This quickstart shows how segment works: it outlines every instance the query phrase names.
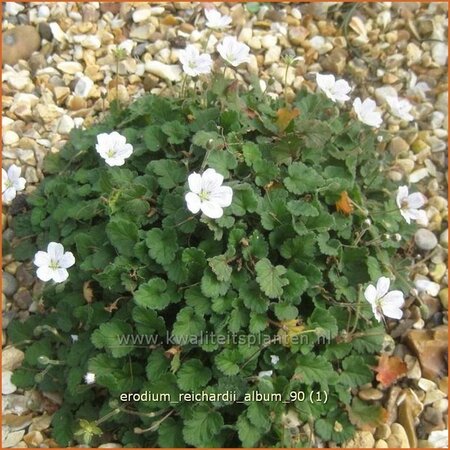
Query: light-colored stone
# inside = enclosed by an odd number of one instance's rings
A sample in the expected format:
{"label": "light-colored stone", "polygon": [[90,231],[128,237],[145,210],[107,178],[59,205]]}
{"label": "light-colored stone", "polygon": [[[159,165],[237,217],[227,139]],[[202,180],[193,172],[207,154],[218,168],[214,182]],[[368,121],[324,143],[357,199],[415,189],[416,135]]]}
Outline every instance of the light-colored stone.
{"label": "light-colored stone", "polygon": [[2,395],[6,395],[14,393],[17,389],[17,388],[11,381],[12,372],[8,370],[3,370],[2,373]]}
{"label": "light-colored stone", "polygon": [[2,370],[12,371],[12,372],[16,369],[21,365],[24,358],[24,352],[14,347],[6,347],[2,352]]}
{"label": "light-colored stone", "polygon": [[74,127],[75,126],[74,121],[69,115],[65,114],[60,118],[60,119],[58,123],[57,132],[63,135],[69,134],[70,132]]}
{"label": "light-colored stone", "polygon": [[414,236],[415,243],[418,248],[422,250],[427,251],[434,249],[437,246],[438,242],[436,235],[427,229],[423,228],[417,230]]}
{"label": "light-colored stone", "polygon": [[398,423],[394,423],[391,427],[392,434],[388,437],[387,442],[389,448],[410,448],[408,437],[405,430],[402,425]]}
{"label": "light-colored stone", "polygon": [[372,433],[368,431],[357,431],[352,439],[344,443],[343,448],[373,448],[375,441]]}
{"label": "light-colored stone", "polygon": [[30,25],[19,25],[12,29],[3,32],[3,50],[2,55],[3,63],[13,66],[20,60],[27,60],[31,57],[32,53],[38,50],[41,44],[40,35],[34,27]]}
{"label": "light-colored stone", "polygon": [[132,15],[132,18],[135,23],[138,23],[143,22],[150,18],[150,17],[152,13],[151,9],[147,7],[142,7],[144,8],[139,8],[134,11]]}
{"label": "light-colored stone", "polygon": [[389,448],[387,443],[386,442],[386,441],[380,439],[375,442],[375,447],[373,448]]}
{"label": "light-colored stone", "polygon": [[422,169],[418,169],[411,173],[409,177],[409,182],[412,183],[416,183],[427,177],[429,174],[428,169],[426,168],[420,168]]}
{"label": "light-colored stone", "polygon": [[4,145],[14,145],[18,143],[19,141],[19,137],[17,133],[11,130],[8,130],[3,133],[3,135],[2,140]]}
{"label": "light-colored stone", "polygon": [[83,72],[83,67],[80,63],[73,61],[64,61],[59,63],[58,63],[56,67],[61,71],[65,73],[73,75],[79,72]]}
{"label": "light-colored stone", "polygon": [[164,64],[158,61],[147,61],[145,64],[145,69],[146,71],[163,79],[174,82],[181,80],[181,76],[182,72],[180,65],[170,65]]}
{"label": "light-colored stone", "polygon": [[279,46],[274,46],[267,50],[267,51],[265,55],[264,63],[265,65],[269,65],[274,63],[279,62],[281,54],[281,47]]}

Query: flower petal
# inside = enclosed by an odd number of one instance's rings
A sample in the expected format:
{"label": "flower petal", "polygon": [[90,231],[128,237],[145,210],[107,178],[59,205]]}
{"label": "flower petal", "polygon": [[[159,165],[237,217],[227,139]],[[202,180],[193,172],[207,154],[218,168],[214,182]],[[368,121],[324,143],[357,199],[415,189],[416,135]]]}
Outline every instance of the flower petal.
{"label": "flower petal", "polygon": [[26,183],[26,182],[25,178],[21,177],[19,178],[13,182],[13,185],[16,190],[16,191],[20,191],[24,190]]}
{"label": "flower petal", "polygon": [[212,192],[210,196],[210,200],[215,203],[217,203],[221,208],[230,206],[232,202],[233,192],[232,188],[231,188],[227,186],[222,186]]}
{"label": "flower petal", "polygon": [[376,291],[377,289],[377,298],[381,298],[385,296],[389,290],[390,283],[390,279],[386,277],[380,277],[377,282]]}
{"label": "flower petal", "polygon": [[402,292],[398,290],[395,290],[388,293],[383,297],[382,302],[381,301],[382,305],[383,311],[385,307],[395,306],[395,307],[399,308],[404,305],[405,301],[404,296]]}
{"label": "flower petal", "polygon": [[386,305],[385,307],[384,305],[382,309],[384,316],[399,320],[403,317],[403,311],[399,308],[393,305]]}
{"label": "flower petal", "polygon": [[200,211],[201,203],[200,197],[195,193],[191,192],[190,192],[185,195],[185,200],[187,204],[187,208],[193,213],[195,214],[199,212]]}
{"label": "flower petal", "polygon": [[74,265],[75,264],[75,260],[74,255],[70,252],[66,252],[59,260],[59,266],[65,269],[66,269]]}
{"label": "flower petal", "polygon": [[396,199],[397,206],[400,208],[402,207],[402,203],[408,196],[408,188],[405,184],[404,186],[400,186],[398,189]]}
{"label": "flower petal", "polygon": [[201,203],[201,209],[202,211],[207,217],[215,219],[222,217],[223,213],[223,209],[216,203],[210,201],[206,201]]}
{"label": "flower petal", "polygon": [[50,263],[51,259],[48,254],[47,252],[42,251],[38,251],[35,255],[33,262],[37,267],[45,266],[49,267],[48,266]]}
{"label": "flower petal", "polygon": [[426,198],[422,193],[416,192],[411,194],[407,197],[408,207],[414,209],[418,209],[422,207],[426,202]]}
{"label": "flower petal", "polygon": [[202,186],[202,177],[199,173],[194,172],[188,176],[188,182],[189,188],[193,193],[198,194],[201,192]]}
{"label": "flower petal", "polygon": [[377,298],[377,291],[374,285],[368,285],[364,292],[364,296],[367,301],[371,304],[374,305]]}
{"label": "flower petal", "polygon": [[213,192],[221,186],[223,182],[224,177],[213,169],[209,167],[202,175],[202,188],[208,192]]}
{"label": "flower petal", "polygon": [[36,272],[37,277],[41,280],[45,282],[46,282],[52,279],[53,277],[53,273],[54,271],[47,266],[42,266],[44,267],[39,267]]}
{"label": "flower petal", "polygon": [[13,164],[9,167],[8,172],[8,177],[10,181],[14,181],[18,179],[20,176],[21,172],[21,168],[17,166],[14,164]]}
{"label": "flower petal", "polygon": [[5,202],[9,202],[13,200],[16,196],[16,189],[13,187],[9,187],[11,188],[7,188],[3,193],[3,199]]}
{"label": "flower petal", "polygon": [[63,268],[60,268],[53,271],[53,279],[56,283],[60,283],[64,281],[68,278],[69,275],[67,270]]}
{"label": "flower petal", "polygon": [[62,244],[54,242],[50,242],[47,248],[47,252],[51,260],[58,261],[61,259],[64,253],[64,248]]}

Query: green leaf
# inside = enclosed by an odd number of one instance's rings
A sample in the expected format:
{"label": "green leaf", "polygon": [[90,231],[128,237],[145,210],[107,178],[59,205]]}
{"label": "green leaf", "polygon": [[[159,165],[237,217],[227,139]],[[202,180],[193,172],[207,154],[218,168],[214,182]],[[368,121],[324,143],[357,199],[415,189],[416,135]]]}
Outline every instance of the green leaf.
{"label": "green leaf", "polygon": [[231,206],[231,210],[233,215],[239,216],[243,216],[247,213],[255,212],[258,204],[258,201],[256,196],[250,185],[245,183],[237,185],[233,189],[233,198]]}
{"label": "green leaf", "polygon": [[182,426],[181,422],[170,417],[160,424],[158,428],[158,444],[159,448],[182,448],[187,447],[182,437]]}
{"label": "green leaf", "polygon": [[211,378],[211,373],[210,369],[204,366],[200,360],[196,359],[190,359],[190,360],[182,364],[181,367],[177,373],[177,381],[178,385],[182,390],[187,391],[194,391],[202,388],[207,385]]}
{"label": "green leaf", "polygon": [[215,361],[217,368],[225,375],[229,376],[233,375],[237,375],[240,371],[240,367],[239,365],[242,361],[242,357],[238,350],[230,349],[225,349],[220,353],[216,356]]}
{"label": "green leaf", "polygon": [[319,383],[323,389],[328,389],[328,384],[334,384],[337,378],[337,374],[334,372],[332,364],[324,357],[320,355],[306,354],[308,355],[301,355],[297,356],[296,363],[297,367],[295,370],[296,377],[303,383],[310,385],[314,383]]}
{"label": "green leaf", "polygon": [[184,167],[180,164],[173,160],[161,159],[163,160],[159,160],[150,162],[149,166],[153,172],[158,178],[158,184],[164,189],[171,189],[186,181],[186,171]]}
{"label": "green leaf", "polygon": [[248,142],[243,145],[242,150],[246,164],[249,166],[253,166],[257,161],[261,161],[262,157],[261,152],[257,144],[256,144],[252,142]]}
{"label": "green leaf", "polygon": [[164,376],[168,372],[170,365],[170,361],[165,355],[163,349],[154,349],[150,353],[146,367],[146,372],[148,380],[154,380]]}
{"label": "green leaf", "polygon": [[222,282],[218,281],[216,275],[213,274],[212,271],[206,270],[201,280],[201,290],[204,295],[210,298],[214,298],[225,295],[229,288],[229,282]]}
{"label": "green leaf", "polygon": [[230,280],[232,272],[232,268],[228,264],[228,259],[226,255],[219,255],[208,259],[208,263],[218,280],[222,282],[226,282]]}
{"label": "green leaf", "polygon": [[211,409],[206,406],[195,406],[192,410],[192,418],[185,420],[185,424],[183,430],[183,436],[186,443],[198,448],[205,447],[215,447],[212,445],[213,439],[221,430],[224,424],[223,418],[220,413]]}
{"label": "green leaf", "polygon": [[186,344],[190,342],[190,338],[194,338],[200,334],[204,330],[205,326],[205,320],[200,316],[196,315],[194,310],[190,307],[185,307],[176,315],[176,321],[173,326],[173,335],[181,345]]}
{"label": "green leaf", "polygon": [[360,356],[349,356],[342,361],[342,366],[343,370],[340,376],[339,382],[347,386],[354,387],[368,383],[372,381],[373,377],[373,373],[368,366],[364,358]]}
{"label": "green leaf", "polygon": [[140,306],[133,307],[132,316],[133,320],[139,333],[143,334],[150,335],[156,332],[162,334],[165,328],[164,320],[158,316],[156,312]]}
{"label": "green leaf", "polygon": [[269,298],[280,298],[283,293],[283,286],[285,286],[290,282],[282,276],[287,272],[286,267],[279,265],[274,267],[267,258],[262,258],[255,266],[255,268],[257,275],[256,279],[262,290]]}
{"label": "green leaf", "polygon": [[149,249],[150,256],[157,262],[162,265],[171,263],[175,258],[176,253],[178,249],[177,235],[174,229],[164,229],[154,228],[147,232],[146,243]]}
{"label": "green leaf", "polygon": [[157,277],[149,280],[146,284],[141,284],[138,290],[134,294],[134,299],[137,305],[150,309],[161,310],[166,308],[170,303],[178,300],[180,295],[175,292],[174,285],[170,282],[166,283],[163,279]]}
{"label": "green leaf", "polygon": [[301,200],[292,200],[287,203],[287,208],[293,216],[312,217],[319,215],[319,211],[312,203]]}
{"label": "green leaf", "polygon": [[284,179],[284,184],[289,191],[295,194],[302,194],[315,191],[318,187],[322,186],[324,180],[323,179],[320,174],[313,169],[300,162],[295,162],[289,166],[288,171],[289,176]]}
{"label": "green leaf", "polygon": [[311,328],[320,328],[326,332],[326,338],[332,339],[336,337],[338,333],[338,327],[337,322],[335,318],[327,309],[316,307],[311,315],[308,320],[308,324],[309,324]]}
{"label": "green leaf", "polygon": [[129,335],[131,335],[132,329],[127,323],[116,321],[111,321],[100,325],[98,329],[94,331],[91,337],[91,340],[95,347],[99,349],[104,349],[111,353],[113,357],[118,358],[123,357],[133,351],[133,345],[128,345],[123,343],[122,339]]}
{"label": "green leaf", "polygon": [[74,435],[75,429],[75,425],[74,418],[69,406],[63,406],[54,413],[51,424],[53,429],[52,435],[58,443],[63,447],[68,447],[72,441]]}
{"label": "green leaf", "polygon": [[125,256],[133,256],[134,252],[133,249],[138,239],[138,229],[135,223],[121,219],[115,218],[110,221],[106,226],[106,233],[111,244],[116,248],[118,252]]}
{"label": "green leaf", "polygon": [[166,138],[162,131],[160,126],[154,125],[149,125],[144,129],[143,134],[144,143],[150,151],[155,152],[161,149],[165,142]]}
{"label": "green leaf", "polygon": [[290,304],[285,302],[282,302],[275,305],[275,314],[279,320],[290,320],[294,319],[298,317],[298,309]]}
{"label": "green leaf", "polygon": [[264,432],[249,421],[245,413],[242,413],[239,417],[236,424],[237,425],[238,435],[243,447],[247,448],[252,447],[258,446],[257,443],[261,438]]}
{"label": "green leaf", "polygon": [[183,143],[186,138],[189,134],[188,128],[184,125],[177,121],[169,121],[171,122],[166,122],[162,125],[161,129],[168,137],[168,142],[171,144],[179,144]]}

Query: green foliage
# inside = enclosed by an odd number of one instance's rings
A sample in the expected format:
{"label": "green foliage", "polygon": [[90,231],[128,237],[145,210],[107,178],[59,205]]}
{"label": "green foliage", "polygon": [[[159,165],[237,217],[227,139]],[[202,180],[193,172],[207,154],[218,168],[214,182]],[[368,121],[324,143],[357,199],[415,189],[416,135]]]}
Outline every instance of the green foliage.
{"label": "green foliage", "polygon": [[[386,152],[378,151],[374,131],[354,120],[322,95],[299,92],[293,106],[300,111],[281,134],[276,124],[278,111],[286,106],[283,100],[264,95],[256,82],[250,91],[219,77],[205,95],[178,99],[147,95],[125,108],[115,107],[104,121],[86,130],[76,129],[60,153],[47,156],[44,181],[28,198],[29,209],[14,217],[14,232],[19,241],[11,250],[24,261],[53,240],[60,242],[77,258],[66,284],[47,283],[43,295],[44,314],[33,315],[24,323],[12,322],[7,330],[10,341],[27,345],[23,367],[14,374],[13,383],[62,395],[63,405],[53,417],[53,438],[62,446],[73,445],[87,437],[96,445],[115,435],[127,447],[237,447],[294,445],[281,417],[294,406],[301,421],[313,421],[315,433],[325,441],[344,442],[354,432],[351,410],[370,421],[378,412],[351,401],[350,390],[373,380],[374,355],[381,349],[384,328],[376,322],[362,295],[364,287],[381,275],[396,275],[395,288],[402,289],[409,259],[398,243],[384,237],[386,233],[401,233],[406,241],[414,230],[404,222],[392,201],[395,184],[379,175],[379,167],[389,167],[393,158]],[[208,166],[225,176],[224,184],[233,188],[233,202],[216,221],[186,209],[187,177],[193,172],[201,173]],[[95,151],[96,135],[114,130],[125,135],[135,151],[122,167],[108,167]],[[326,390],[330,402],[323,404],[244,401],[244,394],[254,391],[274,393]],[[222,393],[226,390],[237,391],[240,403],[217,399],[178,403],[178,394],[194,392]],[[120,394],[147,391],[172,394],[171,400],[120,402]],[[335,205],[344,190],[359,207],[346,216]],[[95,385],[86,385],[82,378],[88,370],[96,375]],[[273,376],[260,378],[257,373],[273,369]],[[277,365],[270,363],[274,353],[281,359]],[[247,4],[255,12],[259,4]]]}

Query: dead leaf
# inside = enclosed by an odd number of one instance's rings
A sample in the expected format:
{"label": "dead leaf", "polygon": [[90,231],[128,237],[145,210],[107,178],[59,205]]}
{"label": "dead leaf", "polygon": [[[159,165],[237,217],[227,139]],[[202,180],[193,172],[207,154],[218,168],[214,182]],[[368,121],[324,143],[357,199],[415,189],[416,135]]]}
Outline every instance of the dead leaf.
{"label": "dead leaf", "polygon": [[376,379],[378,381],[386,388],[390,386],[397,380],[402,377],[406,375],[407,371],[407,366],[405,362],[400,358],[396,356],[390,357],[386,355],[382,355],[379,360],[378,366],[373,369],[377,372]]}
{"label": "dead leaf", "polygon": [[351,214],[353,211],[353,206],[351,202],[351,200],[346,191],[342,191],[344,192],[341,192],[339,200],[337,201],[335,205],[337,211],[347,215]]}
{"label": "dead leaf", "polygon": [[287,347],[290,347],[292,343],[292,338],[298,335],[304,331],[305,327],[301,324],[299,319],[293,319],[291,320],[281,321],[279,325],[280,327],[277,334],[280,338],[281,344]]}
{"label": "dead leaf", "polygon": [[283,132],[288,126],[292,120],[298,116],[299,116],[300,112],[301,111],[297,108],[293,108],[295,109],[291,110],[287,108],[280,108],[277,112],[277,119],[276,124],[280,131]]}
{"label": "dead leaf", "polygon": [[92,303],[94,296],[93,290],[91,286],[92,281],[89,280],[89,281],[84,282],[83,287],[83,296],[87,303]]}

